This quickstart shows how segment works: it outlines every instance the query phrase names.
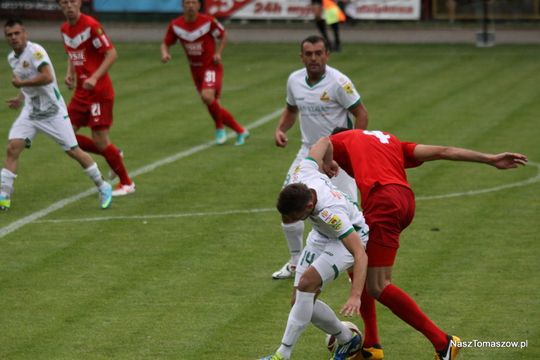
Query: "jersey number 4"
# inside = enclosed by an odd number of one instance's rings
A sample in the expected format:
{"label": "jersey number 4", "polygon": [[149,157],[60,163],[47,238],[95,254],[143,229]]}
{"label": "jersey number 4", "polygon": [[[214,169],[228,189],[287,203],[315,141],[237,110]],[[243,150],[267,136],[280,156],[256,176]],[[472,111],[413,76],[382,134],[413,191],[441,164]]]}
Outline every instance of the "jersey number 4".
{"label": "jersey number 4", "polygon": [[366,130],[362,132],[365,133],[363,134],[374,136],[378,138],[380,142],[384,144],[388,144],[389,143],[390,135],[386,135],[382,132],[377,130],[375,131],[368,131]]}

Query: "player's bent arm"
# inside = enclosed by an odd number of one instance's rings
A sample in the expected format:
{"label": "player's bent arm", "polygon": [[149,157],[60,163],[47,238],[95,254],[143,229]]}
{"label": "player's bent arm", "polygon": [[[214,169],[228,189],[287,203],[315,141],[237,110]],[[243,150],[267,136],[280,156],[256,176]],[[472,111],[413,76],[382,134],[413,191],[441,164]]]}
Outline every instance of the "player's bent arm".
{"label": "player's bent arm", "polygon": [[224,32],[222,38],[215,41],[218,43],[218,44],[215,55],[214,56],[214,62],[217,64],[221,63],[222,56],[227,40],[227,34],[228,33]]}
{"label": "player's bent arm", "polygon": [[515,168],[521,165],[525,165],[528,161],[527,156],[517,153],[512,153],[508,152],[496,154],[492,154],[484,153],[468,149],[455,147],[418,144],[415,148],[413,154],[416,159],[420,161],[445,160],[475,162],[487,164],[495,167],[499,169],[506,169]]}
{"label": "player's bent arm", "polygon": [[280,147],[284,147],[288,144],[288,139],[285,133],[295,124],[298,113],[298,107],[294,106],[287,104],[287,105],[282,114],[279,121],[275,131],[275,140],[276,146]]}
{"label": "player's bent arm", "polygon": [[14,86],[18,88],[23,87],[31,87],[42,86],[50,84],[54,79],[53,73],[50,65],[46,63],[42,63],[38,68],[38,74],[32,78],[23,80],[15,76],[13,76],[12,82]]}
{"label": "player's bent arm", "polygon": [[351,112],[355,118],[355,128],[358,129],[367,129],[368,121],[368,113],[366,108],[363,103],[359,103],[359,104],[353,107],[348,109],[350,113]]}
{"label": "player's bent arm", "polygon": [[352,231],[349,235],[342,239],[343,244],[352,255],[354,259],[353,270],[353,277],[351,290],[349,298],[341,310],[341,313],[346,316],[359,315],[360,313],[361,296],[365,284],[367,272],[367,262],[368,258],[361,240],[360,237],[356,231]]}
{"label": "player's bent arm", "polygon": [[339,170],[339,166],[333,159],[333,146],[329,137],[322,137],[310,148],[309,155],[312,158],[318,163],[321,170],[330,177],[336,176]]}
{"label": "player's bent arm", "polygon": [[91,77],[95,78],[96,82],[98,80],[106,74],[112,66],[116,60],[118,56],[118,54],[115,48],[113,47],[106,51],[104,58],[101,64],[91,76]]}

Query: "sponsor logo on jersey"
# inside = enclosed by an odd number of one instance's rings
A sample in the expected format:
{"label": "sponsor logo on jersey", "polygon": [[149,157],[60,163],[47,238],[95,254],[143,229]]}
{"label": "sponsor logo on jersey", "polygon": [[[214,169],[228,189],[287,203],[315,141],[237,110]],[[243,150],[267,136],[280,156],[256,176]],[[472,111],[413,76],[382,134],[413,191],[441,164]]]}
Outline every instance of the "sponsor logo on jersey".
{"label": "sponsor logo on jersey", "polygon": [[347,94],[352,95],[355,91],[354,87],[352,83],[349,82],[342,86],[342,87]]}
{"label": "sponsor logo on jersey", "polygon": [[99,36],[100,36],[104,33],[103,32],[102,28],[98,28],[97,27],[96,32],[98,35]]}
{"label": "sponsor logo on jersey", "polygon": [[326,102],[330,101],[331,100],[327,92],[328,91],[324,91],[320,98],[321,101]]}
{"label": "sponsor logo on jersey", "polygon": [[203,51],[203,43],[201,42],[194,42],[192,43],[185,43],[184,46],[189,56],[198,56],[202,55]]}
{"label": "sponsor logo on jersey", "polygon": [[33,55],[36,60],[40,61],[44,59],[44,54],[40,51],[38,51],[33,54]]}
{"label": "sponsor logo on jersey", "polygon": [[329,225],[334,229],[336,230],[340,230],[341,229],[343,225],[342,221],[337,215],[333,215],[327,223]]}
{"label": "sponsor logo on jersey", "polygon": [[81,66],[84,64],[85,60],[85,53],[84,48],[83,50],[75,51],[69,51],[68,53],[70,60],[74,66]]}

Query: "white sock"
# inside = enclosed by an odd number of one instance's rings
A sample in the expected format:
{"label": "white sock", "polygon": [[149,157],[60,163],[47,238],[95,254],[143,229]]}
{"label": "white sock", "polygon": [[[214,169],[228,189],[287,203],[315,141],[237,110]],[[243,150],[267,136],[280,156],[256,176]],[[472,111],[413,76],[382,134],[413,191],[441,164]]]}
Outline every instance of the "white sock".
{"label": "white sock", "polygon": [[312,316],[311,321],[316,327],[320,329],[327,334],[333,335],[337,338],[338,343],[343,344],[351,340],[353,336],[353,332],[338,319],[334,311],[326,304],[320,300],[316,300],[314,307]]}
{"label": "white sock", "polygon": [[104,180],[100,171],[97,165],[97,163],[93,163],[92,165],[85,169],[84,170],[84,171],[88,176],[95,184],[99,189],[103,184]]}
{"label": "white sock", "polygon": [[296,292],[296,299],[295,303],[291,309],[289,315],[286,328],[282,340],[282,345],[276,350],[288,360],[291,356],[292,350],[299,337],[307,326],[312,318],[315,293],[302,292],[298,290]]}
{"label": "white sock", "polygon": [[304,222],[302,221],[287,224],[282,223],[282,227],[287,243],[291,257],[290,263],[295,266],[296,266],[299,258],[301,254],[303,248],[303,244]]}
{"label": "white sock", "polygon": [[13,191],[13,185],[15,178],[16,180],[17,175],[9,170],[4,168],[0,171],[0,195],[2,195],[8,198],[10,197]]}

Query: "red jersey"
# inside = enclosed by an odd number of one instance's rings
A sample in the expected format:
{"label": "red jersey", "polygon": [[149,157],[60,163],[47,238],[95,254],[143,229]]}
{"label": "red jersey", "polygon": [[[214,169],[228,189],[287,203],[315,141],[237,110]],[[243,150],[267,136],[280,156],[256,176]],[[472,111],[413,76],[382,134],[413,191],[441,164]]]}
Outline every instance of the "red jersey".
{"label": "red jersey", "polygon": [[114,92],[111,80],[107,73],[98,80],[94,89],[90,91],[82,89],[83,82],[94,73],[104,60],[105,54],[108,50],[112,49],[113,45],[105,33],[100,23],[92,17],[81,13],[80,17],[76,24],[72,26],[68,23],[62,24],[61,31],[64,43],[64,47],[75,70],[77,78],[76,85],[75,97],[81,101],[86,103],[90,103],[102,100],[112,100],[114,97]]}
{"label": "red jersey", "polygon": [[404,186],[410,189],[407,179],[405,168],[414,167],[423,164],[415,158],[413,153],[417,143],[402,142],[395,136],[386,132],[361,130],[350,130],[330,136],[333,147],[333,158],[350,176],[354,177],[361,194],[362,204],[365,204],[370,192],[374,187],[379,185],[396,184]]}
{"label": "red jersey", "polygon": [[169,46],[173,45],[179,40],[183,47],[188,58],[191,68],[207,67],[213,64],[213,57],[216,51],[216,39],[222,39],[225,33],[225,29],[214,17],[199,13],[194,22],[186,22],[185,17],[181,16],[171,21],[169,25],[164,39],[164,43]]}

